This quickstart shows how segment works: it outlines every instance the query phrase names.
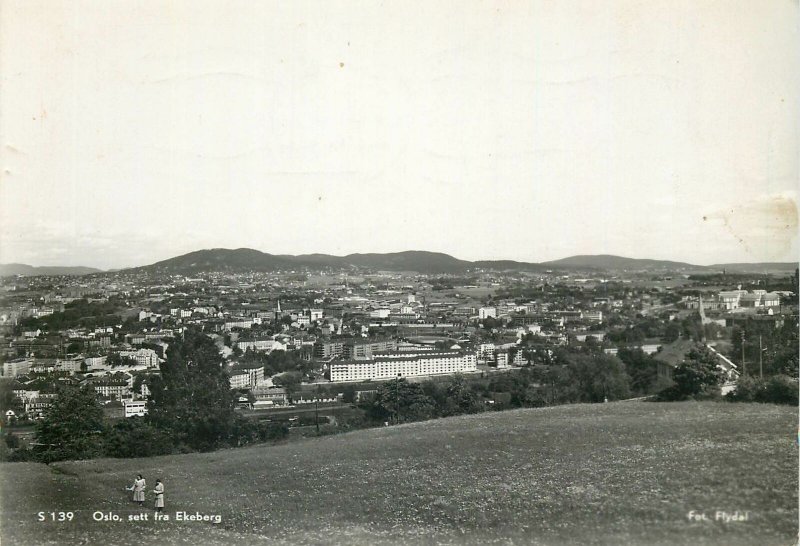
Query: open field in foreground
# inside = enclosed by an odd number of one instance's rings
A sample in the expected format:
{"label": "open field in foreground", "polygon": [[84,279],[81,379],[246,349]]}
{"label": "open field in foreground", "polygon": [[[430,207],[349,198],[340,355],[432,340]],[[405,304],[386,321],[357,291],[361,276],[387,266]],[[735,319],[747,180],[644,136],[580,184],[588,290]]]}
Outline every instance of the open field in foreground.
{"label": "open field in foreground", "polygon": [[[105,544],[113,545],[174,544],[651,544],[787,545],[796,543],[798,515],[797,408],[750,404],[626,402],[488,413],[303,440],[282,445],[135,460],[102,460],[45,465],[22,463],[2,464],[2,545]],[[141,471],[151,490],[157,476],[165,480],[168,522],[152,522],[152,495],[148,492],[146,508],[150,522],[128,522],[128,516],[139,512],[123,489]],[[173,521],[176,510],[221,516],[221,523]],[[38,511],[74,511],[73,522],[37,522]],[[716,511],[749,512],[747,521],[723,523],[714,520]],[[93,522],[93,511],[114,512],[123,522]],[[705,513],[710,521],[689,521],[687,513]]]}

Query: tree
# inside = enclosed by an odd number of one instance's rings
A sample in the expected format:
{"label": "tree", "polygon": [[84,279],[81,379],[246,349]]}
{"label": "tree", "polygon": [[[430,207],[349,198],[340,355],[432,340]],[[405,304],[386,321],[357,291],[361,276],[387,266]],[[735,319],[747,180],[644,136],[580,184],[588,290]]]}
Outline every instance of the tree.
{"label": "tree", "polygon": [[396,423],[407,421],[414,421],[426,419],[433,417],[435,413],[435,407],[432,400],[425,393],[419,384],[409,382],[404,378],[399,378],[384,383],[379,386],[375,395],[367,404],[367,413],[372,419],[380,421],[392,421]]}
{"label": "tree", "polygon": [[582,348],[583,352],[591,354],[601,354],[603,349],[602,344],[593,336],[587,336],[585,340]]}
{"label": "tree", "polygon": [[351,404],[355,402],[357,392],[355,386],[351,385],[345,385],[342,390],[343,391],[342,402],[344,403]]}
{"label": "tree", "polygon": [[151,392],[148,408],[147,420],[157,428],[171,431],[177,441],[197,450],[209,450],[224,444],[228,439],[233,423],[236,398],[230,387],[228,376],[223,367],[223,361],[214,342],[199,330],[192,329],[185,331],[183,339],[170,345],[165,362],[161,363],[161,375],[148,378],[148,386]]}
{"label": "tree", "polygon": [[104,439],[104,449],[105,455],[110,457],[125,458],[146,457],[165,454],[169,454],[173,448],[173,443],[167,432],[156,428],[146,422],[142,417],[132,417],[119,422],[106,431]]}
{"label": "tree", "polygon": [[616,356],[604,355],[590,355],[575,353],[561,353],[559,360],[566,365],[565,376],[560,379],[565,382],[565,393],[568,400],[575,402],[602,402],[606,399],[611,400],[622,399],[630,395],[629,378],[625,371],[623,363]]}
{"label": "tree", "polygon": [[442,412],[445,415],[455,415],[467,413],[475,413],[483,410],[483,407],[480,403],[475,393],[471,390],[462,376],[456,375],[451,380],[446,388],[446,405]]}
{"label": "tree", "polygon": [[662,337],[662,341],[666,344],[671,343],[679,339],[681,332],[681,327],[678,322],[674,321],[670,321],[666,326]]}
{"label": "tree", "polygon": [[12,433],[8,433],[5,438],[6,446],[10,449],[18,449],[20,446],[19,437]]}
{"label": "tree", "polygon": [[298,372],[288,372],[274,378],[274,384],[284,388],[290,400],[293,400],[293,395],[298,392],[302,379],[302,375]]}
{"label": "tree", "polygon": [[107,356],[106,363],[108,365],[111,367],[128,366],[133,366],[137,364],[136,360],[128,356],[121,356],[121,354],[117,352],[112,352]]}
{"label": "tree", "polygon": [[52,404],[36,427],[36,458],[44,462],[74,459],[89,459],[102,454],[101,435],[104,431],[104,423],[103,412],[94,389],[88,386],[80,387],[63,387],[58,390],[57,395]]}
{"label": "tree", "polygon": [[717,366],[717,357],[704,347],[696,347],[689,352],[685,361],[674,369],[672,378],[675,384],[659,392],[659,398],[663,400],[683,400],[700,396],[713,395],[723,379],[723,375]]}
{"label": "tree", "polygon": [[502,325],[501,321],[493,317],[490,316],[483,319],[482,325],[484,329],[490,331],[495,328],[499,327]]}
{"label": "tree", "polygon": [[547,389],[540,387],[530,386],[526,389],[523,401],[525,406],[532,407],[539,407],[546,406],[548,402],[547,393]]}
{"label": "tree", "polygon": [[645,395],[653,392],[653,388],[658,381],[657,362],[652,356],[645,353],[640,349],[633,349],[621,348],[618,353],[619,359],[624,363],[626,371],[630,377],[630,386],[633,394],[638,395]]}
{"label": "tree", "polygon": [[11,408],[18,416],[23,410],[23,403],[18,397],[14,395],[13,388],[13,381],[6,379],[0,380],[0,412],[4,413]]}

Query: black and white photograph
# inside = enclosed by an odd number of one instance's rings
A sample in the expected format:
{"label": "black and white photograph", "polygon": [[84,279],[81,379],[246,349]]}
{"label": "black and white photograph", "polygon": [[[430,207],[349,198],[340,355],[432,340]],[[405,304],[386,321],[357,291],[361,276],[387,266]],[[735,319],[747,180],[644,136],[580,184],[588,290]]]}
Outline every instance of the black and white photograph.
{"label": "black and white photograph", "polygon": [[231,546],[529,546],[786,546],[798,543],[798,352],[798,184],[800,173],[800,2],[785,0],[0,0],[0,542],[4,546]]}

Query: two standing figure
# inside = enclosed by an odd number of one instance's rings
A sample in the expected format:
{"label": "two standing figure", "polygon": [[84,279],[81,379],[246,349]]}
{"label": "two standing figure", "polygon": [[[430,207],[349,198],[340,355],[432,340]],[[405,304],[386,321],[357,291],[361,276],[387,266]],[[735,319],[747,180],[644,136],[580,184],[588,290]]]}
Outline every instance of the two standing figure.
{"label": "two standing figure", "polygon": [[[139,474],[133,484],[133,485],[125,489],[133,492],[133,501],[139,504],[139,506],[143,506],[145,499],[146,480]],[[164,507],[164,486],[161,480],[157,478],[156,484],[152,492],[155,496],[155,510],[158,512],[162,511]]]}

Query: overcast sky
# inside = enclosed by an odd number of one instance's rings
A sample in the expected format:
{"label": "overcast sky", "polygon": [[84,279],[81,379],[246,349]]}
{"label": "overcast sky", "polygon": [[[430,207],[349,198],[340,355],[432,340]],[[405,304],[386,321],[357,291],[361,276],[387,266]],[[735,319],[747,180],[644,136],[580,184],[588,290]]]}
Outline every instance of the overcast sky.
{"label": "overcast sky", "polygon": [[248,247],[272,253],[442,251],[463,259],[551,260],[577,254],[607,254],[707,263],[797,260],[798,112],[798,2],[787,0],[699,1],[365,1],[269,2],[0,0],[0,262],[109,268],[143,265],[204,247]]}

